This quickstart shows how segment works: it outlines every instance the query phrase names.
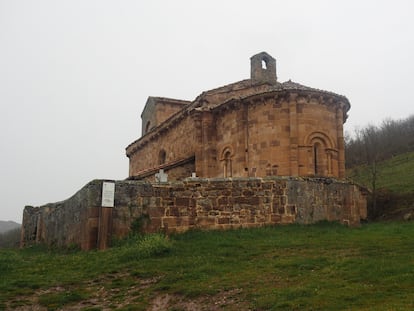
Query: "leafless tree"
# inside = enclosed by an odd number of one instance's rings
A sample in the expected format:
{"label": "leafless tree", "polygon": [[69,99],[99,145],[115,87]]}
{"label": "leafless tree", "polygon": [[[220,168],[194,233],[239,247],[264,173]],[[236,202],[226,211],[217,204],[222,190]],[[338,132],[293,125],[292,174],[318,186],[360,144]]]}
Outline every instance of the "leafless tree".
{"label": "leafless tree", "polygon": [[369,125],[364,128],[355,130],[354,135],[347,134],[345,139],[346,147],[346,165],[348,169],[359,165],[364,165],[368,168],[372,193],[372,212],[374,216],[377,212],[377,183],[380,172],[379,171],[378,163],[399,154],[407,152],[414,151],[414,114],[406,119],[398,120],[386,119],[379,126]]}
{"label": "leafless tree", "polygon": [[[414,151],[414,114],[405,119],[399,120],[386,119],[379,126],[369,125],[364,128],[355,130],[353,135],[348,134],[345,136],[346,150],[346,163],[347,169],[359,165],[372,163],[369,161],[375,158],[377,161],[381,161],[402,153]],[[368,143],[368,147],[364,145]],[[374,157],[374,152],[376,153]]]}

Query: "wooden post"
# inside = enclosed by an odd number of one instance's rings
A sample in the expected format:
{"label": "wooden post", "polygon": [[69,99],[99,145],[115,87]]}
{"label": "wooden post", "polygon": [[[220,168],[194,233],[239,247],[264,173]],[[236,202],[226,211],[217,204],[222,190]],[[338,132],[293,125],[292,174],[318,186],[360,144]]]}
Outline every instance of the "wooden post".
{"label": "wooden post", "polygon": [[112,210],[114,206],[115,186],[115,182],[111,181],[112,182],[106,182],[104,181],[102,185],[102,203],[99,209],[98,233],[97,244],[97,248],[100,250],[108,249],[110,241],[112,232]]}
{"label": "wooden post", "polygon": [[99,214],[98,235],[97,244],[97,248],[100,250],[104,250],[108,248],[109,246],[112,233],[112,208],[108,207],[100,207]]}

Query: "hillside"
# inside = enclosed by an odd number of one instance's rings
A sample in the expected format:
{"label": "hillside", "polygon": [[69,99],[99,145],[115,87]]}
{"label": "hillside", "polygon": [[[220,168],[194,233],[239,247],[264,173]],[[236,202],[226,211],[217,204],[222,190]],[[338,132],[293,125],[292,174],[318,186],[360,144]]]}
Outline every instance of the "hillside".
{"label": "hillside", "polygon": [[0,309],[15,310],[241,310],[412,310],[414,306],[412,263],[414,249],[409,242],[414,234],[414,226],[410,223],[376,223],[366,224],[358,228],[349,228],[333,223],[321,223],[309,226],[295,225],[207,232],[193,231],[167,238],[159,234],[143,237],[133,237],[117,243],[114,247],[106,251],[49,250],[37,247],[20,250],[0,250]]}
{"label": "hillside", "polygon": [[[377,167],[378,174],[377,179],[378,199],[379,207],[381,210],[380,216],[384,218],[400,218],[414,209],[414,152],[410,152],[395,156],[390,159],[380,162]],[[347,170],[347,175],[349,179],[372,190],[372,176],[369,165],[362,165]]]}
{"label": "hillside", "polygon": [[[411,152],[398,155],[390,159],[383,161],[378,164],[378,173],[379,171],[377,186],[379,188],[383,188],[395,193],[414,193],[414,152]],[[370,168],[365,165],[355,167],[347,171],[348,177],[357,182],[371,189],[371,183]]]}
{"label": "hillside", "polygon": [[0,219],[0,234],[6,232],[20,227],[21,225],[15,222],[11,221],[1,221]]}

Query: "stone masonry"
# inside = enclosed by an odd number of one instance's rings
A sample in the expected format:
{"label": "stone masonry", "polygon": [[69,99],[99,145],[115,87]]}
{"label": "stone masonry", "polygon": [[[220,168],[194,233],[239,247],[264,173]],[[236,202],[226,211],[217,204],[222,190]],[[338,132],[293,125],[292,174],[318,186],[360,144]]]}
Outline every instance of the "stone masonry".
{"label": "stone masonry", "polygon": [[[133,221],[137,219],[149,220],[143,224],[143,232],[163,232],[170,233],[181,232],[191,229],[225,229],[294,223],[309,224],[323,220],[336,221],[353,226],[358,225],[361,218],[366,218],[366,199],[358,187],[352,184],[328,178],[292,178],[271,177],[267,178],[219,178],[215,179],[189,178],[182,181],[159,183],[152,183],[144,181],[115,181],[115,207],[110,210],[109,218],[104,219],[101,205],[102,180],[93,180],[68,200],[39,207],[26,207],[24,211],[22,239],[23,246],[41,242],[49,245],[62,246],[77,245],[85,250],[98,248],[104,239],[107,246],[112,237],[123,237],[129,233]],[[105,236],[100,235],[105,230]]]}

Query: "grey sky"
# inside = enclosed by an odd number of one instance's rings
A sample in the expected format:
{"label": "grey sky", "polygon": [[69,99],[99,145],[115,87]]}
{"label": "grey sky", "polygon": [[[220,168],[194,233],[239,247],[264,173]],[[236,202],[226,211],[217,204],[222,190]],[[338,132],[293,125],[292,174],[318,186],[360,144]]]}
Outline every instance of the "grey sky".
{"label": "grey sky", "polygon": [[409,0],[377,1],[348,0],[344,1],[269,1],[211,0],[207,1],[181,0],[170,1],[44,0],[0,0],[0,80],[1,196],[0,219],[21,222],[24,205],[39,205],[68,198],[90,180],[97,178],[124,179],[129,175],[125,147],[140,136],[140,115],[148,95],[192,100],[203,91],[247,78],[250,73],[249,57],[264,50],[277,59],[277,72],[279,81],[291,80],[305,85],[335,92],[347,96],[352,105],[345,128],[349,132],[357,126],[380,122],[385,118],[403,118],[414,112],[410,91],[413,83],[414,27],[414,2]]}

